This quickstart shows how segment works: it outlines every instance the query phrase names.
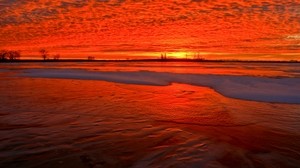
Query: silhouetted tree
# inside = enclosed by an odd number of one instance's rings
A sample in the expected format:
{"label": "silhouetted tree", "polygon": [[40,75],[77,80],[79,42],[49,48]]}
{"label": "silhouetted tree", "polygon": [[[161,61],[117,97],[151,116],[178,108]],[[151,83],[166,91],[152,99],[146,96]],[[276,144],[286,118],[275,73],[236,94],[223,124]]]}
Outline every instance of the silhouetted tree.
{"label": "silhouetted tree", "polygon": [[16,60],[18,60],[20,57],[20,51],[10,51],[8,52],[9,60],[13,61]]}
{"label": "silhouetted tree", "polygon": [[91,56],[88,56],[88,60],[95,60],[95,57]]}
{"label": "silhouetted tree", "polygon": [[46,49],[42,49],[38,52],[40,52],[43,59],[46,60],[48,56],[48,51]]}
{"label": "silhouetted tree", "polygon": [[9,60],[12,61],[20,59],[21,56],[20,51],[10,50],[1,50],[0,53],[0,60],[3,61]]}
{"label": "silhouetted tree", "polygon": [[3,61],[7,60],[7,50],[0,50],[0,60]]}
{"label": "silhouetted tree", "polygon": [[161,60],[166,60],[167,58],[167,57],[166,53],[162,54],[164,53],[161,53]]}
{"label": "silhouetted tree", "polygon": [[205,59],[201,57],[199,53],[195,54],[197,53],[194,54],[194,59],[201,61],[202,61],[204,60]]}
{"label": "silhouetted tree", "polygon": [[59,54],[55,54],[53,57],[54,60],[59,60],[60,59],[60,55]]}

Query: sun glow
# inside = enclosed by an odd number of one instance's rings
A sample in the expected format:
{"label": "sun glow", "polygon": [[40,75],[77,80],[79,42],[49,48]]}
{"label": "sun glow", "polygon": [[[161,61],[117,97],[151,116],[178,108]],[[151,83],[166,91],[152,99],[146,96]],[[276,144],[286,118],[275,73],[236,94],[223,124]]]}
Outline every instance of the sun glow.
{"label": "sun glow", "polygon": [[170,58],[175,58],[179,59],[184,58],[188,58],[189,54],[190,55],[192,54],[188,52],[184,52],[180,51],[181,52],[174,52],[166,53],[169,59]]}
{"label": "sun glow", "polygon": [[182,59],[196,59],[203,58],[205,56],[210,54],[211,53],[203,52],[194,52],[188,51],[190,52],[184,51],[181,51],[177,52],[168,52],[166,53],[167,57],[167,58]]}

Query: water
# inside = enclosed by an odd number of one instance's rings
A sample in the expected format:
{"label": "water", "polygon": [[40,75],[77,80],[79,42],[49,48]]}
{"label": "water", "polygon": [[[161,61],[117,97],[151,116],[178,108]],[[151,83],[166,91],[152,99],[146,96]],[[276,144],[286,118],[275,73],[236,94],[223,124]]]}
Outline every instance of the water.
{"label": "water", "polygon": [[300,104],[272,103],[242,100],[226,97],[210,88],[185,84],[173,83],[167,86],[160,86],[125,84],[97,80],[59,79],[19,77],[26,69],[39,68],[82,69],[92,71],[145,71],[208,74],[215,74],[280,78],[284,77],[299,78],[300,69],[297,64],[261,64],[193,63],[46,63],[42,64],[34,63],[26,64],[1,64],[0,77],[0,167],[300,167],[300,123]]}

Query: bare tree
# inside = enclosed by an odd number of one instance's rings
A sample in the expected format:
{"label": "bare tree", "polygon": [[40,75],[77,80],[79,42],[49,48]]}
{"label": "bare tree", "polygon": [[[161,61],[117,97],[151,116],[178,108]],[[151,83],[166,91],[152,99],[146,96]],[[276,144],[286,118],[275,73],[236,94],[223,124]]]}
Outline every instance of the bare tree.
{"label": "bare tree", "polygon": [[13,61],[19,59],[20,57],[20,51],[8,51],[8,54],[9,60]]}
{"label": "bare tree", "polygon": [[95,57],[91,56],[88,56],[88,60],[95,60]]}
{"label": "bare tree", "polygon": [[0,53],[0,59],[1,61],[5,61],[7,58],[7,51],[5,50],[1,50]]}
{"label": "bare tree", "polygon": [[20,59],[21,56],[20,51],[10,50],[1,50],[0,53],[0,60],[3,61],[9,60],[12,61]]}
{"label": "bare tree", "polygon": [[165,53],[161,53],[161,60],[166,60],[167,58],[167,54]]}
{"label": "bare tree", "polygon": [[46,60],[47,60],[48,55],[48,51],[46,49],[42,49],[38,52],[40,52],[43,59]]}
{"label": "bare tree", "polygon": [[19,60],[21,56],[21,52],[19,51],[15,51],[15,60]]}
{"label": "bare tree", "polygon": [[53,56],[53,60],[59,60],[60,58],[60,54],[56,54]]}

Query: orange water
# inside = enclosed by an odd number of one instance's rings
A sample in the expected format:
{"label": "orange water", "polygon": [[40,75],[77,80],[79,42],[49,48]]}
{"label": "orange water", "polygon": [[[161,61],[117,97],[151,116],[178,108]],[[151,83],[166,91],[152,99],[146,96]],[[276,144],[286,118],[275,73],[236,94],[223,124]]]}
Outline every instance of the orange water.
{"label": "orange water", "polygon": [[[13,66],[17,71],[2,72],[0,76],[0,167],[225,167],[300,167],[300,105],[256,102],[227,98],[209,88],[178,84],[173,84],[169,86],[148,86],[119,84],[100,81],[91,81],[59,79],[39,79],[15,77],[13,73],[18,73],[20,66]],[[275,69],[284,75],[291,75]]]}
{"label": "orange water", "polygon": [[20,63],[0,64],[0,73],[2,69],[8,69],[13,70],[33,68],[39,68],[78,69],[82,69],[92,71],[148,71],[161,72],[184,73],[202,74],[235,75],[249,75],[254,76],[279,77],[300,77],[300,67],[298,63],[262,63],[222,62],[218,63],[200,62],[70,62],[66,63],[62,62],[44,62],[40,63]]}

